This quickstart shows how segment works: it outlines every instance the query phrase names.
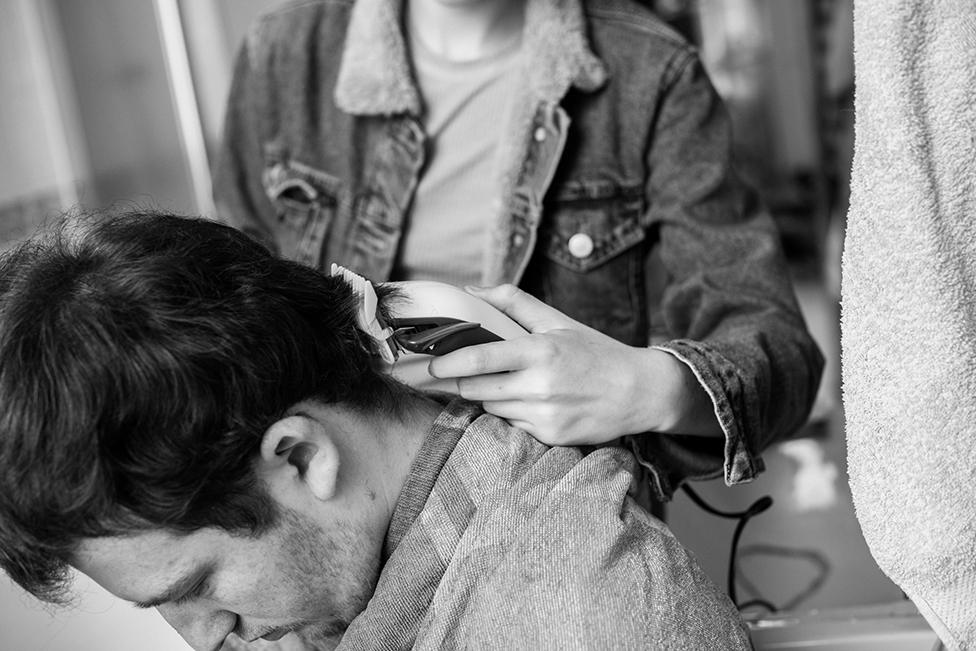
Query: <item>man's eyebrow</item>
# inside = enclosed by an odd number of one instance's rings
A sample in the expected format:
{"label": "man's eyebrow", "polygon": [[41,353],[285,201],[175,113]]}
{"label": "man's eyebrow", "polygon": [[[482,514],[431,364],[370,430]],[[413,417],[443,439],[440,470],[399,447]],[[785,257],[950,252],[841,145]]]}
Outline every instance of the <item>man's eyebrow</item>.
{"label": "man's eyebrow", "polygon": [[144,609],[155,608],[166,603],[176,601],[196,588],[206,577],[210,570],[210,567],[201,567],[191,573],[180,578],[170,586],[157,596],[145,601],[138,601],[133,603],[137,608]]}

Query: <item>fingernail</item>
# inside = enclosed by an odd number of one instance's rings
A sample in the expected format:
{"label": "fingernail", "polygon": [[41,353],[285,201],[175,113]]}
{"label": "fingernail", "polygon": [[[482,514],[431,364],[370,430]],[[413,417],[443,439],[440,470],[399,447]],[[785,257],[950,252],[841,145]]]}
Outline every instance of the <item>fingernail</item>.
{"label": "fingernail", "polygon": [[480,293],[485,291],[489,288],[480,286],[472,285],[466,285],[464,288],[466,292],[473,293]]}

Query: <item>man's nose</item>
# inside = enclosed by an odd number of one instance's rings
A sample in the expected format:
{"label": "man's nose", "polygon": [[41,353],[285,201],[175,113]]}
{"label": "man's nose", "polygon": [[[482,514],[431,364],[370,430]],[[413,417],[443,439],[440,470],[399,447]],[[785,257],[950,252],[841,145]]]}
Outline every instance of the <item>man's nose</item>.
{"label": "man's nose", "polygon": [[230,611],[209,609],[198,604],[177,605],[173,604],[162,604],[157,609],[163,617],[195,651],[217,651],[230,633],[234,631],[238,620],[237,616]]}

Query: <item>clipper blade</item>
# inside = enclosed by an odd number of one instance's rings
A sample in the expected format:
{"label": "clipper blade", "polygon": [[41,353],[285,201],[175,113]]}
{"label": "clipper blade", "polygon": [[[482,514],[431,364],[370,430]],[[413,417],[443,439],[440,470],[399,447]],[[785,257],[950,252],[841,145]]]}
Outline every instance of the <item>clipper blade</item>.
{"label": "clipper blade", "polygon": [[352,290],[357,303],[357,324],[361,330],[367,334],[377,342],[377,350],[384,361],[390,364],[395,363],[397,356],[396,346],[391,341],[394,329],[383,326],[377,314],[378,300],[372,283],[365,278],[333,262],[331,266],[330,275],[334,277],[339,276],[347,283]]}

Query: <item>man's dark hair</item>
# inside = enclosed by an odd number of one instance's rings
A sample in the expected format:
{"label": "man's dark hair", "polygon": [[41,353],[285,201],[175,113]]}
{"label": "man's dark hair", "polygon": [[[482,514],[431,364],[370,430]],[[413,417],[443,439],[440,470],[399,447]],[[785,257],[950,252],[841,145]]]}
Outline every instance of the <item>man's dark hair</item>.
{"label": "man's dark hair", "polygon": [[58,602],[66,597],[68,563],[80,540],[159,528],[182,533],[210,526],[255,536],[274,524],[277,511],[253,472],[262,435],[289,407],[309,398],[362,410],[391,409],[401,387],[372,369],[368,343],[356,326],[351,289],[342,281],[274,256],[242,233],[213,222],[147,211],[66,221],[47,234],[18,246],[0,262],[0,566],[19,584],[43,600]]}

